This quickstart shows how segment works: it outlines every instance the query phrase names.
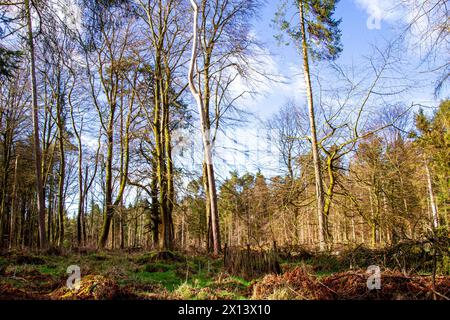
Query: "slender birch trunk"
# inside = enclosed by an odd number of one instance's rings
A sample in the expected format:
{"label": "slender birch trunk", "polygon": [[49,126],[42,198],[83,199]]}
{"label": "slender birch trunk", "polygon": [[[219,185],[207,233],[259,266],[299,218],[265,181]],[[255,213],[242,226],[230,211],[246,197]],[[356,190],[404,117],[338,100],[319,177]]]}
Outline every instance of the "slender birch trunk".
{"label": "slender birch trunk", "polygon": [[439,226],[439,219],[435,200],[432,186],[432,182],[431,175],[428,163],[426,161],[425,163],[425,168],[427,179],[428,192],[429,192],[430,205],[432,214],[433,223],[433,227],[436,228]]}
{"label": "slender birch trunk", "polygon": [[193,32],[193,47],[189,72],[189,85],[191,92],[195,99],[199,110],[203,144],[206,161],[206,169],[208,181],[208,187],[211,209],[211,223],[213,239],[213,252],[217,255],[221,251],[220,240],[220,234],[218,222],[217,197],[214,173],[214,169],[212,159],[212,146],[210,134],[205,122],[206,117],[203,100],[200,91],[196,89],[194,82],[194,71],[196,63],[197,53],[197,38],[198,26],[197,22],[198,18],[198,5],[194,0],[190,0],[194,11]]}

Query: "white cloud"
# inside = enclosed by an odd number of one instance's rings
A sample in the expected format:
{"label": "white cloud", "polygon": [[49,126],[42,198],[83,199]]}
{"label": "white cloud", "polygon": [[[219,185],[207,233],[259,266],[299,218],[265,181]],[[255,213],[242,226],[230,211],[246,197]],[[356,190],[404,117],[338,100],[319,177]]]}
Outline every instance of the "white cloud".
{"label": "white cloud", "polygon": [[64,1],[51,1],[48,5],[52,7],[53,10],[61,21],[68,27],[73,30],[81,30],[81,11],[79,5],[73,0],[66,0]]}
{"label": "white cloud", "polygon": [[85,134],[81,136],[82,143],[85,147],[86,146],[92,150],[96,150],[98,147],[98,142],[97,137],[92,136],[92,135]]}
{"label": "white cloud", "polygon": [[401,0],[397,1],[387,0],[354,0],[357,6],[366,11],[368,16],[367,25],[369,29],[381,29],[383,21],[390,25],[404,36],[408,47],[409,53],[422,58],[427,56],[431,48],[435,51],[436,55],[447,56],[449,51],[448,41],[450,33],[446,32],[448,17],[447,1],[443,0],[432,0],[428,1],[418,0]]}
{"label": "white cloud", "polygon": [[393,1],[389,0],[355,0],[356,4],[368,13],[367,27],[370,29],[381,29],[381,22],[383,21],[392,22],[401,17],[401,10],[400,6],[393,4]]}
{"label": "white cloud", "polygon": [[297,101],[303,101],[306,99],[304,78],[301,65],[285,61],[281,61],[267,51],[258,53],[255,58],[249,61],[249,70],[248,79],[238,77],[231,87],[230,90],[233,96],[237,96],[242,92],[252,92],[255,94],[248,94],[240,98],[237,104],[244,107],[246,111],[253,112],[258,117],[263,117],[274,112],[288,99],[293,99]]}
{"label": "white cloud", "polygon": [[[419,0],[403,0],[399,1],[385,0],[354,0],[358,7],[365,10],[370,20],[372,19],[386,22],[391,24],[398,23],[406,25],[411,25],[410,32],[416,36],[430,30],[428,29],[434,25],[444,25],[446,20],[448,20],[447,14],[448,10],[446,6],[446,1],[440,0],[427,1]],[[435,31],[440,31],[439,29]]]}

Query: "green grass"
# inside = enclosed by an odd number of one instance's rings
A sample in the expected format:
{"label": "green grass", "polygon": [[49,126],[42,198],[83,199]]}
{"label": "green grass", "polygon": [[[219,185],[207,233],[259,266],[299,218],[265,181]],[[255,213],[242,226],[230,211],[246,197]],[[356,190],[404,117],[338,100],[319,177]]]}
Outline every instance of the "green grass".
{"label": "green grass", "polygon": [[59,276],[62,275],[65,270],[62,270],[60,266],[54,265],[42,265],[35,268],[41,273],[47,275],[55,276]]}
{"label": "green grass", "polygon": [[150,263],[146,265],[145,264],[144,271],[149,272],[165,272],[169,271],[174,270],[178,267],[178,264],[176,263],[171,263],[173,264],[168,263],[158,262],[153,262],[155,263]]}
{"label": "green grass", "polygon": [[248,281],[240,277],[235,276],[231,276],[231,278],[239,283],[244,287],[248,287],[252,282],[253,281]]}
{"label": "green grass", "polygon": [[317,271],[316,273],[315,271],[315,276],[319,278],[319,279],[325,277],[329,276],[335,273],[336,272],[330,271]]}
{"label": "green grass", "polygon": [[163,272],[145,272],[147,271],[133,272],[129,273],[129,280],[137,282],[143,284],[152,284],[154,283],[163,285],[168,290],[172,291],[183,282],[176,274],[174,270]]}

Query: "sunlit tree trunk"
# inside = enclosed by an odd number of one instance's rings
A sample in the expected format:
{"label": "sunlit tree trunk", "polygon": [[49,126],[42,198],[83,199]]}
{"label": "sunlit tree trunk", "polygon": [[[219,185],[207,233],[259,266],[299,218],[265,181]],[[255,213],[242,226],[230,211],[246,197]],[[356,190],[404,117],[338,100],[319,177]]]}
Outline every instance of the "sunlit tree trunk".
{"label": "sunlit tree trunk", "polygon": [[114,119],[115,115],[114,111],[115,107],[112,108],[108,124],[107,139],[107,150],[105,170],[105,204],[103,216],[103,223],[99,242],[99,246],[101,249],[105,248],[107,241],[109,233],[111,222],[114,212],[114,208],[112,202],[112,179],[113,181],[112,172],[113,148],[114,141],[113,136]]}
{"label": "sunlit tree trunk", "polygon": [[58,95],[56,105],[57,103],[57,110],[56,108],[57,116],[58,138],[60,159],[58,176],[59,174],[58,185],[58,213],[59,225],[58,244],[59,248],[63,246],[64,236],[64,202],[65,180],[65,170],[66,164],[64,142],[64,126],[62,116],[62,103],[60,95],[59,97]]}
{"label": "sunlit tree trunk", "polygon": [[319,244],[320,250],[325,250],[327,243],[327,235],[328,235],[326,223],[324,216],[324,199],[321,166],[321,162],[319,154],[315,116],[313,98],[312,88],[309,65],[308,48],[306,34],[306,26],[304,2],[303,0],[299,1],[300,18],[302,45],[303,64],[308,106],[312,149],[314,170],[315,174],[316,194],[317,206],[318,226]]}
{"label": "sunlit tree trunk", "polygon": [[198,18],[198,4],[193,0],[190,1],[194,11],[193,32],[193,46],[189,76],[189,83],[190,89],[196,101],[200,116],[201,127],[203,146],[205,154],[207,167],[206,167],[208,182],[208,187],[211,210],[211,224],[213,239],[213,252],[217,255],[221,251],[220,240],[220,233],[218,224],[217,207],[217,198],[215,181],[214,170],[212,160],[212,148],[210,132],[206,125],[206,118],[203,98],[200,91],[197,90],[194,83],[194,72],[197,56]]}
{"label": "sunlit tree trunk", "polygon": [[425,163],[425,169],[427,178],[427,182],[429,197],[431,210],[433,222],[433,227],[436,228],[439,226],[439,218],[434,195],[432,185],[432,180],[430,171],[428,163]]}
{"label": "sunlit tree trunk", "polygon": [[[169,105],[167,101],[163,104],[165,105],[164,118],[165,118],[164,125],[165,160],[167,192],[166,227],[167,249],[173,250],[174,228],[172,213],[175,199],[174,195],[173,174],[172,151],[171,138],[171,134],[169,125]],[[165,88],[168,90],[168,87]]]}
{"label": "sunlit tree trunk", "polygon": [[159,228],[160,218],[159,212],[158,189],[158,181],[157,168],[158,164],[157,163],[157,156],[156,152],[153,152],[152,166],[151,189],[151,200],[152,198],[151,208],[152,233],[153,250],[157,248],[159,244]]}

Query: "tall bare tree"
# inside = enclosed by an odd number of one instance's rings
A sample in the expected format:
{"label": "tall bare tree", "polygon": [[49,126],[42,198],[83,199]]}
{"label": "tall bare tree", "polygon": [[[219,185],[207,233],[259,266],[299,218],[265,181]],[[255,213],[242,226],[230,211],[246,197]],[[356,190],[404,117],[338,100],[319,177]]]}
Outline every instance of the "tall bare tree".
{"label": "tall bare tree", "polygon": [[32,8],[29,0],[24,1],[27,30],[27,40],[30,59],[30,72],[31,80],[32,102],[33,127],[34,129],[34,148],[35,158],[36,180],[36,187],[38,210],[38,219],[40,247],[45,249],[47,246],[47,239],[45,229],[45,211],[44,188],[42,178],[42,158],[40,142],[39,113],[36,73],[35,50],[33,34],[32,13]]}
{"label": "tall bare tree", "polygon": [[327,223],[324,213],[324,191],[322,178],[321,161],[318,143],[315,114],[314,95],[312,86],[310,66],[310,53],[316,60],[335,60],[341,51],[340,34],[339,25],[341,20],[335,20],[333,17],[337,1],[320,1],[298,0],[298,13],[299,22],[293,22],[286,20],[286,13],[282,6],[276,16],[276,20],[280,25],[282,30],[287,32],[290,37],[295,41],[299,42],[298,46],[301,52],[303,60],[303,70],[310,124],[310,136],[316,183],[317,212],[319,231],[319,246],[321,250],[325,250],[328,240],[328,234],[326,228]]}

